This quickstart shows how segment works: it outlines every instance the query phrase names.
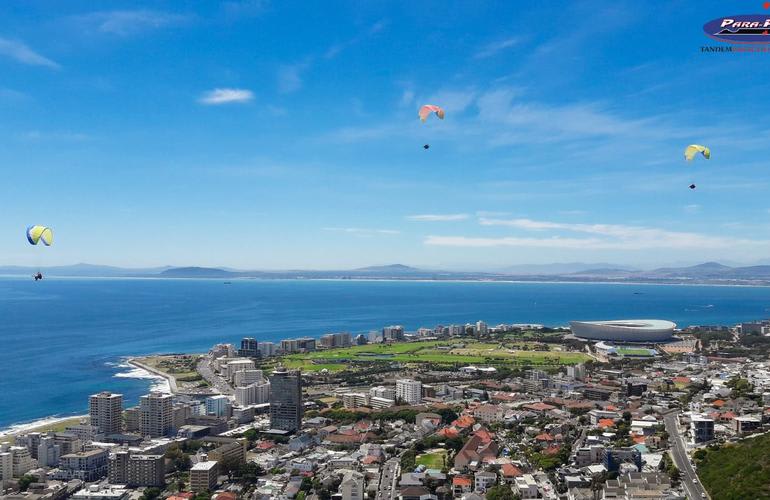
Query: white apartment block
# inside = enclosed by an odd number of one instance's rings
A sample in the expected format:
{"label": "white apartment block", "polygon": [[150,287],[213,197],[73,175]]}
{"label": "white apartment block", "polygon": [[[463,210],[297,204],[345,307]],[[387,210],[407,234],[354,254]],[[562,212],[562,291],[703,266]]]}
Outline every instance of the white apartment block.
{"label": "white apartment block", "polygon": [[405,403],[411,405],[416,405],[421,403],[422,399],[422,385],[420,381],[409,379],[399,379],[396,383],[396,399],[401,400]]}

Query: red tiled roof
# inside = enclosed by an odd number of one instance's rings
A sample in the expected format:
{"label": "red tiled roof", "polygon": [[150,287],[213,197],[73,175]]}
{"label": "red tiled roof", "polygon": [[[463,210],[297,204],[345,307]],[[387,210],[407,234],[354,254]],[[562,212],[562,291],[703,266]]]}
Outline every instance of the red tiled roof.
{"label": "red tiled roof", "polygon": [[275,443],[274,443],[270,441],[262,441],[256,445],[257,448],[261,450],[269,450],[275,447]]}
{"label": "red tiled roof", "polygon": [[468,415],[461,416],[452,423],[452,425],[457,427],[464,428],[470,427],[474,425],[476,421],[472,416]]}
{"label": "red tiled roof", "polygon": [[456,428],[452,427],[448,427],[441,429],[438,433],[441,437],[451,438],[459,436],[459,432]]}
{"label": "red tiled roof", "polygon": [[614,427],[615,425],[614,420],[610,419],[600,419],[598,422],[598,426],[602,428],[610,427]]}
{"label": "red tiled roof", "polygon": [[523,475],[523,472],[517,467],[509,463],[502,465],[501,471],[504,477],[518,477]]}
{"label": "red tiled roof", "polygon": [[554,407],[556,406],[549,405],[545,403],[539,402],[531,404],[525,405],[524,404],[524,408],[529,409],[535,411],[548,411],[556,408]]}
{"label": "red tiled roof", "polygon": [[538,441],[553,441],[554,439],[555,438],[548,433],[543,433],[538,435],[534,438]]}
{"label": "red tiled roof", "polygon": [[455,476],[453,479],[453,485],[456,486],[471,486],[472,482],[470,478],[466,476]]}
{"label": "red tiled roof", "polygon": [[541,452],[546,455],[551,456],[558,454],[560,451],[560,447],[556,445],[552,445]]}
{"label": "red tiled roof", "polygon": [[485,429],[478,429],[474,434],[474,435],[479,437],[482,441],[484,444],[491,442],[493,439],[494,435]]}

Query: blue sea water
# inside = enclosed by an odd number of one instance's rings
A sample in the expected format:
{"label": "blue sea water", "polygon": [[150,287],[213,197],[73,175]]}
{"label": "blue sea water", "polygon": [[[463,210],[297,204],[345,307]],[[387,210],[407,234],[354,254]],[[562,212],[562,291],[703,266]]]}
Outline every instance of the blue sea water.
{"label": "blue sea water", "polygon": [[217,342],[237,343],[243,335],[271,341],[300,336],[315,336],[334,331],[365,332],[400,323],[409,329],[483,320],[489,323],[538,323],[557,327],[575,319],[661,318],[677,322],[681,326],[693,324],[728,324],[770,317],[770,288],[551,283],[356,281],[284,281],[234,280],[229,286],[218,280],[90,279],[47,279],[41,282],[18,278],[0,278],[0,428],[49,416],[85,413],[88,395],[104,389],[125,394],[127,404],[133,404],[148,390],[151,380],[120,377],[130,369],[120,363],[125,356],[174,352],[203,352]]}

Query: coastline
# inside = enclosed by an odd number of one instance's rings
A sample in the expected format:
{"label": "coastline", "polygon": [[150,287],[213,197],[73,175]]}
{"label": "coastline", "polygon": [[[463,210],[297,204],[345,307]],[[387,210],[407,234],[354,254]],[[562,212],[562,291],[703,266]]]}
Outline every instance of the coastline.
{"label": "coastline", "polygon": [[152,390],[160,390],[160,392],[166,392],[172,394],[177,394],[178,389],[175,377],[145,364],[140,361],[141,357],[131,357],[126,359],[126,363],[149,374],[151,376],[137,377],[135,378],[151,378],[158,379],[160,378],[165,380],[168,390],[165,391],[161,388],[153,387]]}
{"label": "coastline", "polygon": [[[531,284],[588,285],[592,284],[603,285],[665,286],[685,286],[763,288],[770,288],[770,282],[763,280],[757,283],[750,280],[727,280],[723,282],[716,280],[688,280],[676,281],[654,280],[566,279],[562,277],[555,279],[525,279],[520,276],[493,278],[448,278],[444,279],[411,277],[292,277],[265,277],[261,276],[215,277],[175,276],[171,277],[159,276],[81,276],[51,275],[47,279],[56,280],[96,280],[195,281],[220,281],[224,280],[241,282],[248,281],[349,282],[400,282],[423,283],[492,283],[515,284]],[[0,279],[26,278],[26,275],[6,274],[0,274]]]}
{"label": "coastline", "polygon": [[[40,432],[50,430],[57,430],[67,425],[77,424],[81,419],[88,418],[88,414],[78,415],[55,415],[43,417],[31,421],[16,423],[0,429],[0,442],[13,439],[16,435],[29,432]],[[134,370],[126,373],[120,372],[112,376],[120,378],[129,378],[162,381],[161,383],[151,383],[149,390],[167,393],[176,394],[177,390],[176,380],[171,376],[146,365],[136,360],[142,358],[127,357],[116,367],[130,367]]]}
{"label": "coastline", "polygon": [[65,424],[75,424],[79,423],[81,419],[88,418],[90,415],[72,415],[70,416],[54,416],[46,417],[29,422],[14,424],[6,428],[0,430],[0,442],[7,440],[12,440],[16,435],[29,432],[40,432],[50,430],[54,430],[59,427],[65,427]]}

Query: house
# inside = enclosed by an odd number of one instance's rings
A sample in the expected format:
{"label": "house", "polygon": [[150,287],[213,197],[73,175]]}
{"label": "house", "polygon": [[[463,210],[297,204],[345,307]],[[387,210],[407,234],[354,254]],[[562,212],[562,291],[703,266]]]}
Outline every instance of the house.
{"label": "house", "polygon": [[497,443],[488,431],[480,429],[470,437],[463,447],[456,455],[454,461],[454,465],[455,469],[462,470],[468,468],[475,468],[486,460],[491,460],[497,457],[499,448]]}
{"label": "house", "polygon": [[514,489],[521,499],[534,499],[538,498],[539,494],[537,483],[531,474],[526,474],[515,479]]}
{"label": "house", "polygon": [[523,472],[516,466],[510,463],[507,463],[502,465],[500,472],[501,473],[502,481],[506,484],[513,484],[516,478],[522,476]]}
{"label": "house", "polygon": [[474,479],[474,490],[477,492],[484,492],[488,489],[493,486],[497,483],[497,474],[490,472],[486,471],[476,473]]}
{"label": "house", "polygon": [[409,486],[400,489],[400,500],[437,500],[437,496],[430,493],[428,489],[422,486]]}
{"label": "house", "polygon": [[489,423],[502,422],[505,420],[506,410],[505,406],[489,404],[484,404],[477,407],[473,412],[474,417],[482,422]]}
{"label": "house", "polygon": [[454,495],[458,497],[466,493],[470,493],[473,488],[473,482],[469,476],[462,475],[458,475],[453,478],[452,483],[452,490]]}
{"label": "house", "polygon": [[364,475],[358,472],[351,470],[349,470],[344,473],[342,481],[339,488],[342,500],[364,500],[366,496],[364,479]]}

